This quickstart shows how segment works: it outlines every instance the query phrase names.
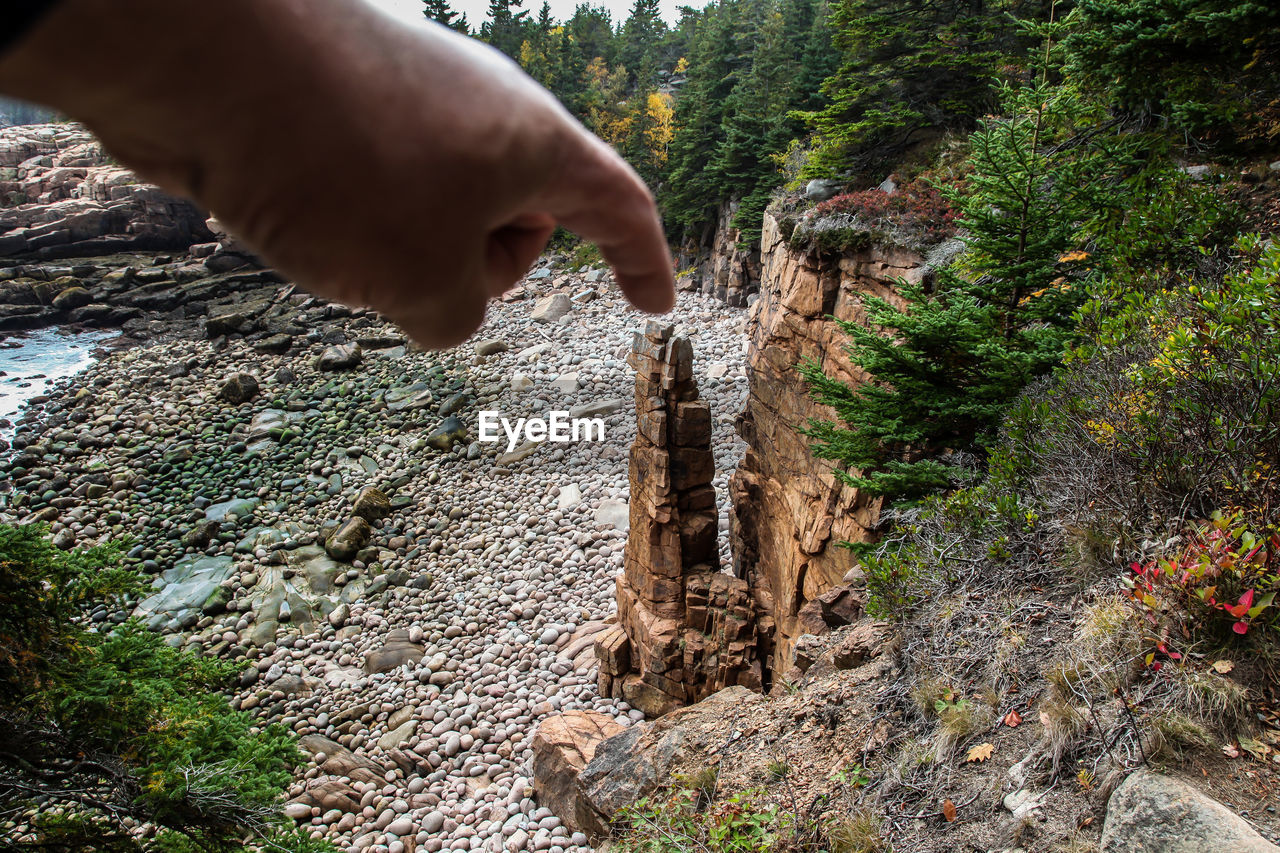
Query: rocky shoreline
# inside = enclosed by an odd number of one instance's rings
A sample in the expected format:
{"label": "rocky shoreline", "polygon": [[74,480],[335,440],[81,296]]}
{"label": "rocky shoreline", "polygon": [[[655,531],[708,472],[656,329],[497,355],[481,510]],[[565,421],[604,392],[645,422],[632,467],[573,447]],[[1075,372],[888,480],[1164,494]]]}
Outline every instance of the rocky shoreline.
{"label": "rocky shoreline", "polygon": [[[571,832],[535,799],[528,767],[533,729],[546,715],[579,708],[602,712],[627,727],[643,714],[597,692],[593,640],[615,613],[614,580],[622,566],[627,520],[627,448],[635,436],[629,347],[643,320],[601,272],[542,266],[500,304],[472,342],[443,353],[421,353],[375,315],[318,301],[256,268],[216,273],[196,257],[134,255],[87,259],[53,290],[81,289],[76,308],[54,305],[11,316],[122,328],[124,345],[27,407],[3,466],[4,521],[46,520],[63,548],[129,536],[128,559],[157,578],[155,592],[134,611],[176,643],[245,662],[233,705],[293,728],[312,757],[290,790],[289,814],[313,832],[351,850],[589,850],[585,836]],[[694,346],[696,378],[711,408],[722,565],[728,563],[726,481],[743,448],[732,427],[746,394],[743,313],[701,296],[682,294],[672,317]],[[568,410],[605,419],[604,443],[507,445],[476,442],[478,411],[489,409],[517,418]],[[55,261],[10,266],[5,293],[60,279]],[[104,625],[124,620],[129,612],[95,612]],[[73,313],[91,305],[108,306],[99,316]]]}

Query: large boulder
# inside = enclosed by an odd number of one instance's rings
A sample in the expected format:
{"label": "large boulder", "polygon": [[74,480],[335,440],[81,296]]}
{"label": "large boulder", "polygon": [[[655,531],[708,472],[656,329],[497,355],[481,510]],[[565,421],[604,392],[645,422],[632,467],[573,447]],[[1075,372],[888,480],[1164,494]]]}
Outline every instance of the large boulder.
{"label": "large boulder", "polygon": [[1131,774],[1113,793],[1108,803],[1101,843],[1103,853],[1206,853],[1210,851],[1230,851],[1234,853],[1280,853],[1280,848],[1268,842],[1237,814],[1184,782],[1143,768]]}
{"label": "large boulder", "polygon": [[571,311],[573,306],[570,298],[564,294],[553,294],[539,300],[535,305],[531,316],[534,321],[550,323],[557,322]]}
{"label": "large boulder", "polygon": [[416,663],[425,655],[425,648],[422,644],[410,642],[408,630],[398,629],[389,633],[383,646],[379,649],[368,653],[365,663],[365,671],[371,674],[391,671],[402,665]]}
{"label": "large boulder", "polygon": [[578,775],[573,813],[582,831],[593,837],[603,837],[608,834],[610,823],[620,810],[670,784],[673,774],[696,769],[722,747],[725,728],[739,713],[748,713],[754,705],[768,701],[765,697],[742,686],[733,686],[719,691],[700,703],[675,710],[653,723],[633,726],[597,746],[593,758]]}
{"label": "large boulder", "polygon": [[337,528],[325,542],[325,549],[329,557],[337,561],[348,562],[355,558],[356,554],[363,548],[370,538],[372,531],[370,524],[362,517],[353,517]]}
{"label": "large boulder", "polygon": [[242,372],[238,372],[229,376],[224,382],[219,391],[219,396],[224,400],[234,405],[239,405],[253,399],[259,391],[259,384],[253,375]]}
{"label": "large boulder", "polygon": [[607,715],[599,712],[578,710],[547,717],[539,724],[532,737],[532,777],[539,804],[548,808],[573,830],[580,830],[584,824],[577,814],[578,800],[576,785],[578,775],[594,757],[598,746],[610,738],[623,732],[624,728]]}
{"label": "large boulder", "polygon": [[356,367],[361,363],[363,356],[362,348],[357,344],[342,344],[326,347],[316,359],[316,367],[321,370],[330,371],[337,371],[350,369]]}

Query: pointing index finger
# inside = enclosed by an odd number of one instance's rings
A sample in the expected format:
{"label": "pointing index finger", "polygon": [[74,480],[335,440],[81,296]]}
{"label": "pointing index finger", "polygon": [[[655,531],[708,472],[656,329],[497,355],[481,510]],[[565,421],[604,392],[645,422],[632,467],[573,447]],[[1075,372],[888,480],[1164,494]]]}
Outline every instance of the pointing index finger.
{"label": "pointing index finger", "polygon": [[674,306],[674,280],[672,260],[656,205],[650,192],[635,172],[615,153],[595,137],[590,137],[577,157],[567,157],[559,181],[551,188],[553,211],[560,223],[583,238],[596,244],[614,271],[616,279],[629,301],[639,309],[653,313],[665,313]]}

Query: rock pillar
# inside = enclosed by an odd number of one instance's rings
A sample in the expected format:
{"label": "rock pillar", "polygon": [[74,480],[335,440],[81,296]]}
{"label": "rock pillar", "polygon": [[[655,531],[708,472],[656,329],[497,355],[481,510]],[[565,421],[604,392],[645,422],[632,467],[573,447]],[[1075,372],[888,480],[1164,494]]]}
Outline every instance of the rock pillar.
{"label": "rock pillar", "polygon": [[719,572],[716,501],[709,406],[699,399],[692,373],[692,347],[686,338],[672,337],[672,328],[652,320],[636,337],[628,361],[636,370],[637,435],[630,452],[630,527],[623,574],[617,580],[618,623],[596,640],[601,693],[623,699],[652,717],[702,699],[727,686],[741,685],[760,690],[760,668],[756,656],[755,610],[746,581]]}

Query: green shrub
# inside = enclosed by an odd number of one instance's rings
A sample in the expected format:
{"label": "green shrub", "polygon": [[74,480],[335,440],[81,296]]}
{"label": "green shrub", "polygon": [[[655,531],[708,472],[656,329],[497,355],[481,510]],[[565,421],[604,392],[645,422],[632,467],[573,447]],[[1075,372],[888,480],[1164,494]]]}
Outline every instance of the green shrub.
{"label": "green shrub", "polygon": [[[61,552],[47,541],[44,528],[0,526],[0,804],[0,831],[22,848],[76,851],[228,851],[265,846],[301,852],[331,849],[302,835],[281,812],[281,796],[301,758],[289,731],[275,725],[259,730],[253,717],[231,709],[221,691],[236,667],[170,648],[160,637],[131,621],[105,632],[87,628],[87,615],[98,606],[119,606],[123,594],[137,590],[137,578],[117,567],[118,547]],[[131,831],[126,822],[151,827],[147,838]]]}
{"label": "green shrub", "polygon": [[733,795],[722,801],[700,806],[699,791],[679,790],[660,800],[646,798],[623,810],[615,823],[616,849],[622,853],[687,853],[694,850],[709,853],[762,853],[783,850],[794,826],[793,819],[779,811],[775,805],[760,803],[760,792],[748,791]]}

